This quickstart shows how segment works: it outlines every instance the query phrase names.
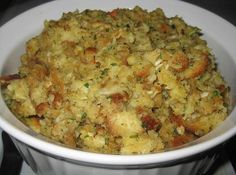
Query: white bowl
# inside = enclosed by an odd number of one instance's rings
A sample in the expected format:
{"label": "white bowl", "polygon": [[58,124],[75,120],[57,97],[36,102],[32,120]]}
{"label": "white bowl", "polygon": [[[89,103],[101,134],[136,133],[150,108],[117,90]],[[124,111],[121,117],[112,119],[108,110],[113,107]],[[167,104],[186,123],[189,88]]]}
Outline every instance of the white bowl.
{"label": "white bowl", "polygon": [[[152,0],[148,1],[134,0],[129,1],[125,0],[118,0],[114,1],[104,0],[66,0],[62,1],[53,1],[32,9],[16,17],[0,28],[0,71],[2,75],[16,73],[19,65],[19,57],[24,52],[25,42],[39,33],[42,29],[44,19],[59,19],[63,12],[73,11],[77,9],[81,10],[88,9],[95,9],[110,10],[119,7],[133,8],[136,4],[150,10],[160,7],[163,9],[167,16],[173,16],[178,15],[184,18],[187,23],[201,28],[205,38],[208,42],[210,48],[212,48],[219,64],[219,68],[231,88],[232,103],[236,101],[236,51],[235,47],[236,43],[236,30],[234,26],[218,16],[210,12],[203,9],[184,2],[169,0]],[[123,173],[127,174],[126,169],[134,169],[128,173],[136,174],[140,173],[140,169],[170,165],[178,163],[179,161],[198,154],[210,149],[224,142],[236,133],[236,110],[234,109],[225,121],[217,128],[208,134],[178,149],[168,151],[159,153],[143,155],[114,155],[91,153],[64,147],[34,132],[21,123],[9,110],[0,96],[0,127],[12,136],[15,143],[25,159],[34,171],[40,174],[75,174],[79,171],[83,174],[98,174]],[[154,170],[144,171],[146,173],[153,173],[157,174],[158,169]]]}

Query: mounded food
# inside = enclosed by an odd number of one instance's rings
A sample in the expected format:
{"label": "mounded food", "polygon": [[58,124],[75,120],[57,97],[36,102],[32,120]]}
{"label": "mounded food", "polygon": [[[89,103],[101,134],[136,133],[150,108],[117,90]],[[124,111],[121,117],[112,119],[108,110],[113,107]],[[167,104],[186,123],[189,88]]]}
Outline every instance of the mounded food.
{"label": "mounded food", "polygon": [[228,87],[217,69],[214,56],[201,36],[202,34],[199,28],[188,25],[178,16],[167,18],[160,8],[150,12],[138,7],[131,9],[115,9],[109,12],[98,10],[90,10],[70,12],[65,14],[58,20],[45,21],[43,32],[26,42],[26,53],[21,57],[21,65],[17,74],[4,76],[0,78],[6,103],[14,114],[24,123],[37,132],[52,139],[70,147],[88,151],[113,154],[143,154],[157,152],[180,146],[206,134],[220,124],[226,117],[228,113]]}

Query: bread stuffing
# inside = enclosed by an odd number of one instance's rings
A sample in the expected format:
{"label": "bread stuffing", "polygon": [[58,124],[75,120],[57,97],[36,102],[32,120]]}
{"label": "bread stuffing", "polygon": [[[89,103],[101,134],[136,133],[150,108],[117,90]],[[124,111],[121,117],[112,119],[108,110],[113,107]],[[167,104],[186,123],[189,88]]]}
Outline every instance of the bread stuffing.
{"label": "bread stuffing", "polygon": [[111,11],[91,10],[78,11],[65,13],[59,20],[45,20],[43,32],[29,40],[26,44],[26,50],[21,59],[21,65],[17,74],[4,76],[0,78],[4,96],[6,103],[17,118],[36,132],[68,147],[86,151],[111,154],[146,154],[169,150],[186,144],[208,133],[227,118],[229,104],[228,95],[229,89],[217,68],[214,55],[207,45],[206,41],[201,38],[202,34],[200,29],[189,25],[180,17],[166,17],[161,8],[149,12],[139,7],[132,9],[115,9]]}

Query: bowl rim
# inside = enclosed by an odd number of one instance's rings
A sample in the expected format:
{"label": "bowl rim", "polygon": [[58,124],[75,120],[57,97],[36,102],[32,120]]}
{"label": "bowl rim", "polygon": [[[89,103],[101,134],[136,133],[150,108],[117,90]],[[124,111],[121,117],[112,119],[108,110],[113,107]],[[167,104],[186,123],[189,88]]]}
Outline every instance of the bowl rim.
{"label": "bowl rim", "polygon": [[[61,146],[45,141],[33,136],[26,133],[14,126],[6,120],[1,116],[0,116],[0,122],[0,127],[12,136],[17,139],[25,143],[30,146],[43,151],[44,152],[65,158],[75,160],[97,164],[118,165],[135,165],[167,162],[179,159],[184,158],[197,154],[213,147],[225,141],[231,137],[236,134],[236,127],[232,128],[223,134],[218,136],[213,139],[209,140],[193,145],[191,145],[168,151],[150,154],[136,155],[116,155],[87,152],[82,151]],[[188,3],[180,1],[172,1],[158,0],[162,3],[173,3],[182,6],[186,7],[190,7],[206,15],[214,20],[224,26],[224,30],[225,30],[236,35],[236,31],[234,26],[227,21],[220,17],[204,9]],[[68,2],[65,0],[63,1],[52,1],[33,8],[19,15],[3,25],[0,29],[0,36],[3,31],[8,29],[8,27],[18,20],[20,20],[32,13],[38,12],[50,6],[58,5]],[[232,56],[232,52],[236,54],[232,46],[227,45],[227,49]],[[1,97],[0,102],[2,108],[7,108]],[[234,109],[228,117],[236,114],[236,109]],[[76,3],[80,2],[80,1],[72,0],[69,2]],[[136,0],[131,1],[140,3],[142,1]],[[236,58],[234,56],[234,62],[236,62]],[[1,108],[0,112],[0,115],[2,114]],[[123,1],[125,0],[119,0],[119,2]],[[92,2],[91,0],[86,2]]]}

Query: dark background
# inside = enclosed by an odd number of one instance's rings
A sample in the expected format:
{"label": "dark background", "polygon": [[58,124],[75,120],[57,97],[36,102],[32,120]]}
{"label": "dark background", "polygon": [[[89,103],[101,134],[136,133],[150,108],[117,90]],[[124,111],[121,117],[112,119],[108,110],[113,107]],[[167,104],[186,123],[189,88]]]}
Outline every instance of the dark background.
{"label": "dark background", "polygon": [[[197,5],[215,13],[229,21],[236,26],[236,0],[182,0],[196,5]],[[4,24],[7,21],[18,14],[30,8],[51,0],[0,0],[0,25]]]}

